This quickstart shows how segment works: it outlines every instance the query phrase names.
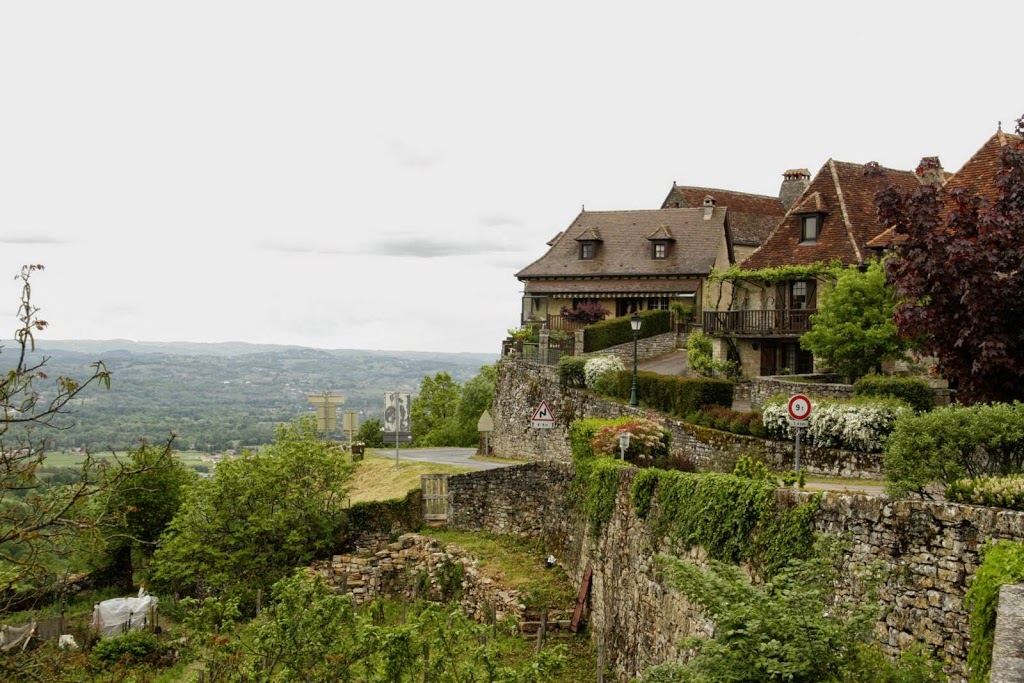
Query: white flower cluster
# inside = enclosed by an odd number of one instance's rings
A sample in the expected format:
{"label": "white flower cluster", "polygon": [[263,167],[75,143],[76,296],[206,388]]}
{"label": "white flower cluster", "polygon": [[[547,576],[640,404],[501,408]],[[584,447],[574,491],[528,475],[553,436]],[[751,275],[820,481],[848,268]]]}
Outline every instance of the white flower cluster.
{"label": "white flower cluster", "polygon": [[605,355],[600,355],[587,360],[584,366],[584,372],[586,387],[593,389],[596,383],[601,376],[609,372],[617,371],[621,371],[625,369],[621,360],[615,356]]}
{"label": "white flower cluster", "polygon": [[[909,407],[887,403],[865,403],[816,402],[808,421],[808,427],[802,438],[817,446],[863,452],[880,452],[897,419],[910,411]],[[770,438],[791,440],[795,438],[789,422],[787,407],[785,403],[772,403],[764,407],[762,418],[766,432]]]}

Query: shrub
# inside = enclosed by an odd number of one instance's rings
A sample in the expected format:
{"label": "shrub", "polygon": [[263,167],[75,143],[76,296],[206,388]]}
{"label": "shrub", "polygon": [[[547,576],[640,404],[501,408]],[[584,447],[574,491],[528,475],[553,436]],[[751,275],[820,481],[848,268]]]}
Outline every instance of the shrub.
{"label": "shrub", "polygon": [[653,420],[644,418],[630,418],[600,428],[591,441],[591,447],[594,454],[615,457],[620,457],[619,439],[621,434],[627,432],[631,435],[629,447],[626,451],[626,458],[629,462],[648,466],[659,460],[664,460],[667,456],[671,435]]}
{"label": "shrub", "polygon": [[922,492],[929,483],[937,481],[947,485],[960,479],[988,475],[1004,475],[1020,473],[1024,464],[1024,404],[1017,402],[1011,404],[978,404],[968,407],[955,405],[900,419],[886,443],[884,466],[891,495],[904,495],[910,492]]}
{"label": "shrub", "polygon": [[999,592],[1002,585],[1022,582],[1024,578],[1024,544],[1006,541],[999,541],[983,550],[982,562],[966,595],[966,605],[970,612],[970,644],[968,654],[968,665],[971,683],[982,683],[989,680]]}
{"label": "shrub", "polygon": [[601,428],[610,424],[615,424],[625,420],[608,420],[597,418],[587,418],[573,421],[569,426],[569,433],[568,437],[574,463],[584,461],[596,457],[591,444],[594,437]]}
{"label": "shrub", "polygon": [[[630,316],[622,316],[586,327],[584,334],[584,350],[589,353],[605,349],[614,346],[631,342],[634,338],[630,322]],[[671,315],[669,311],[656,310],[658,311],[646,311],[639,314],[643,322],[641,329],[638,334],[638,339],[643,339],[672,331]]]}
{"label": "shrub", "polygon": [[588,359],[586,357],[572,356],[563,356],[558,360],[557,370],[561,386],[570,387],[584,387],[586,383],[584,369],[586,363]]}
{"label": "shrub", "polygon": [[903,401],[919,412],[928,412],[934,407],[934,394],[928,382],[922,379],[905,377],[892,377],[872,374],[861,378],[854,384],[854,395],[868,397],[889,397],[898,399]]}
{"label": "shrub", "polygon": [[155,633],[139,630],[137,631],[130,631],[120,636],[105,638],[99,641],[93,648],[91,656],[93,661],[99,666],[108,667],[120,662],[133,663],[138,663],[152,653],[158,653],[161,649],[161,645]]}
{"label": "shrub", "polygon": [[719,405],[708,405],[698,411],[688,414],[685,419],[690,423],[740,435],[750,435],[763,438],[765,433],[760,411],[739,411]]}
{"label": "shrub", "polygon": [[[851,401],[816,400],[803,437],[809,443],[817,446],[863,452],[880,452],[885,444],[900,417],[911,413],[910,408],[902,402],[894,399],[855,399]],[[791,440],[795,438],[789,419],[787,407],[783,399],[775,398],[763,407],[762,416],[765,431],[769,438]]]}
{"label": "shrub", "polygon": [[946,488],[946,496],[948,500],[961,503],[990,506],[1020,510],[1024,510],[1024,475],[1018,474],[1000,477],[984,476],[976,478],[959,479],[948,484]]}
{"label": "shrub", "polygon": [[593,357],[587,360],[584,366],[584,373],[586,386],[591,389],[595,388],[600,378],[607,373],[619,372],[624,369],[623,362],[616,357],[607,355]]}
{"label": "shrub", "polygon": [[728,361],[720,361],[713,358],[712,338],[700,331],[695,331],[689,335],[687,347],[688,365],[696,372],[706,377],[711,377],[718,374],[730,377],[737,377],[740,369],[736,363]]}
{"label": "shrub", "polygon": [[583,301],[574,305],[572,309],[564,307],[560,310],[561,315],[569,321],[589,325],[602,321],[606,318],[609,312],[596,301]]}

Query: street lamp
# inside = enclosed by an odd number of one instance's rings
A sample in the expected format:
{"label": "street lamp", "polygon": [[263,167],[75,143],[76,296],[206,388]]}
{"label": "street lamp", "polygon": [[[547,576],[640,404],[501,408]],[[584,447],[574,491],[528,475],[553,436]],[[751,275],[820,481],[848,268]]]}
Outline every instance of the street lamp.
{"label": "street lamp", "polygon": [[629,447],[631,438],[631,433],[627,431],[628,432],[621,432],[619,436],[619,443],[621,458],[623,460],[625,460],[625,454]]}
{"label": "street lamp", "polygon": [[630,325],[633,332],[633,371],[631,395],[629,402],[629,406],[634,407],[638,407],[638,385],[637,362],[637,346],[638,334],[642,325],[642,320],[638,313],[634,313],[630,320]]}

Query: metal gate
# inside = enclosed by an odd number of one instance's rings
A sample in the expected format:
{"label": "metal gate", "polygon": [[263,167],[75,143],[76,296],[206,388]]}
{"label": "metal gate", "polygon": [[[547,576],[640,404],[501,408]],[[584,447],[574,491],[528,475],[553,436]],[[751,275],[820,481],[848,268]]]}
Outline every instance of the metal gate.
{"label": "metal gate", "polygon": [[448,474],[436,474],[434,475],[421,475],[421,482],[423,513],[424,521],[448,521]]}

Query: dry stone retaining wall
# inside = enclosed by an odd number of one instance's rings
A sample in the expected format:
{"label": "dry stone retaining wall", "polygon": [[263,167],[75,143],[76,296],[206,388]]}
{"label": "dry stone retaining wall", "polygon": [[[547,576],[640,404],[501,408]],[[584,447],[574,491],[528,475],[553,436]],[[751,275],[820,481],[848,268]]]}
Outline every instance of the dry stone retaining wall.
{"label": "dry stone retaining wall", "polygon": [[[455,563],[462,566],[462,575],[458,586],[461,590],[461,603],[467,614],[478,621],[484,621],[493,613],[498,620],[511,616],[521,621],[526,607],[517,591],[504,589],[478,570],[476,559],[454,544],[444,544],[434,539],[414,534],[405,534],[393,543],[380,544],[348,554],[336,555],[330,560],[313,562],[309,572],[320,577],[335,590],[352,596],[354,604],[359,605],[381,596],[410,599],[419,598],[438,600],[446,600],[446,572],[450,573]],[[421,577],[425,577],[426,594],[420,594]]]}
{"label": "dry stone retaining wall", "polygon": [[[652,538],[647,525],[634,514],[629,498],[629,487],[636,470],[622,470],[613,516],[598,538],[588,538],[586,521],[574,514],[571,502],[572,466],[559,463],[534,463],[510,468],[450,477],[451,527],[526,535],[542,539],[578,584],[588,563],[594,571],[590,621],[594,637],[604,641],[613,667],[624,681],[656,663],[684,656],[677,646],[682,638],[709,632],[709,625],[680,593],[662,584],[653,559],[666,549],[662,539]],[[892,653],[901,651],[920,638],[946,660],[951,683],[965,682],[969,614],[964,605],[964,594],[979,565],[979,550],[987,539],[1024,540],[1024,513],[973,506],[917,501],[899,501],[872,496],[824,493],[814,520],[815,529],[847,540],[848,548],[843,559],[843,573],[850,581],[840,592],[858,596],[864,585],[858,580],[870,566],[882,577],[878,589],[883,611],[875,627],[876,639]],[[779,495],[798,503],[811,499],[812,493],[780,489]],[[699,550],[690,559],[700,560]]]}

